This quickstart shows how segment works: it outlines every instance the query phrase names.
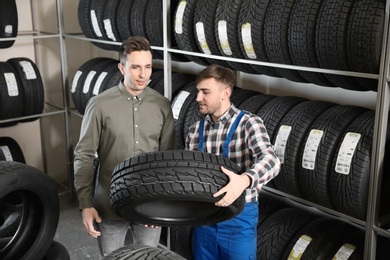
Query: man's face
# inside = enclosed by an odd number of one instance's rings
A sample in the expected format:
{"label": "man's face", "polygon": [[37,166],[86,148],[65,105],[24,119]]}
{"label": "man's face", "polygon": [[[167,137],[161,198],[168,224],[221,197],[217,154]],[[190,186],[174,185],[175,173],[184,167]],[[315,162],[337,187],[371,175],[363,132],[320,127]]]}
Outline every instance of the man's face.
{"label": "man's face", "polygon": [[131,94],[136,95],[142,92],[147,86],[149,80],[152,73],[152,55],[150,51],[135,51],[127,55],[127,61],[124,65],[119,63],[118,67],[124,77],[124,84],[126,88]]}
{"label": "man's face", "polygon": [[220,111],[222,107],[222,103],[229,98],[229,93],[228,88],[217,82],[214,78],[209,78],[211,79],[206,79],[201,81],[197,86],[198,92],[196,99],[199,105],[200,113],[205,114],[209,114],[219,116],[225,111]]}

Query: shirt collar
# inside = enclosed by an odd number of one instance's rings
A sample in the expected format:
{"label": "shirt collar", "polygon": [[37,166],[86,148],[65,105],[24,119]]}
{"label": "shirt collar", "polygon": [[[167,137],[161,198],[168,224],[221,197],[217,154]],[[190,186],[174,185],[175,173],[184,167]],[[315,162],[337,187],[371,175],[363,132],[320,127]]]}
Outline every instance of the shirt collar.
{"label": "shirt collar", "polygon": [[133,99],[135,97],[140,100],[143,99],[147,92],[149,87],[146,87],[139,95],[135,96],[126,90],[125,86],[124,85],[122,80],[119,84],[119,89],[122,95],[127,99]]}
{"label": "shirt collar", "polygon": [[[219,121],[223,124],[224,124],[234,116],[234,114],[239,113],[239,110],[235,107],[233,103],[232,103],[230,107],[217,121]],[[213,124],[212,119],[211,121],[211,116],[208,114],[205,118],[209,123]]]}

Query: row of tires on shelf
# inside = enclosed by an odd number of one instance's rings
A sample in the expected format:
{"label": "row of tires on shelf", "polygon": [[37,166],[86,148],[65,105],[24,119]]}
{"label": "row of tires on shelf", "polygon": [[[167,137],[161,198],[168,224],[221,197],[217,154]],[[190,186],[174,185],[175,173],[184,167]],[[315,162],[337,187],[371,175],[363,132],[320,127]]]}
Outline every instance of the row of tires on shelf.
{"label": "row of tires on shelf", "polygon": [[[0,1],[0,39],[5,38],[13,38],[17,36],[18,28],[18,12],[16,2],[15,0],[12,0],[8,1]],[[14,44],[15,40],[8,40],[6,41],[0,41],[0,49],[8,48],[12,46]]]}
{"label": "row of tires on shelf", "polygon": [[[281,173],[268,185],[289,194],[338,211],[362,220],[366,218],[373,137],[375,114],[373,110],[357,106],[347,105],[340,105],[330,102],[310,100],[300,97],[267,95],[254,91],[235,87],[231,96],[232,103],[239,108],[260,116],[264,122],[273,145],[282,163]],[[172,73],[172,100],[171,105],[175,121],[175,130],[178,149],[184,149],[185,137],[190,126],[201,118],[196,98],[197,92],[194,81],[195,75],[188,74]],[[76,106],[82,114],[90,97],[99,93],[94,90],[101,75],[109,79],[112,85],[100,84],[106,88],[115,86],[119,81],[121,77],[117,69],[112,69],[111,76],[106,73],[108,66],[101,66],[100,58],[96,58],[86,62],[77,72],[72,84],[72,97]],[[162,70],[156,70],[152,74],[149,86],[163,94],[164,90],[164,74]],[[388,187],[390,179],[384,173],[383,187]],[[388,205],[387,195],[383,194],[383,205]],[[384,172],[388,169],[386,158]]]}
{"label": "row of tires on shelf", "polygon": [[16,121],[15,120],[3,123],[0,123],[0,127],[11,126],[21,122],[28,122],[36,120],[38,118],[30,116],[41,114],[44,107],[44,99],[45,97],[43,81],[39,70],[35,63],[31,59],[24,57],[16,57],[0,63],[0,121],[23,117],[27,117],[26,118]]}
{"label": "row of tires on shelf", "polygon": [[[177,6],[173,28],[176,41],[180,49],[190,51],[249,60],[327,69],[373,73],[378,73],[380,61],[385,12],[385,1],[369,0],[346,1],[328,0],[234,0],[223,1],[192,0],[180,2]],[[317,73],[234,62],[188,56],[190,60],[202,64],[218,63],[236,70],[256,74],[263,74],[275,77],[282,77],[296,82],[309,83],[330,87],[339,87],[352,90],[363,91],[376,90],[378,82],[374,80],[330,74]]]}
{"label": "row of tires on shelf", "polygon": [[[348,1],[326,0],[291,0],[287,1],[277,0],[239,0],[217,1],[197,0],[183,1],[171,1],[172,25],[171,47],[187,51],[248,60],[326,69],[371,73],[378,74],[379,70],[385,14],[385,1],[371,0]],[[163,46],[162,21],[162,2],[157,0],[147,1],[134,1],[80,0],[78,13],[81,30],[89,38],[118,42],[130,36],[143,36],[148,38],[153,46]],[[262,74],[274,77],[282,77],[296,82],[313,83],[321,86],[342,88],[359,91],[376,91],[378,80],[325,73],[295,70],[210,58],[172,53],[173,60],[182,61],[191,61],[204,65],[216,63],[235,70],[255,74]],[[92,43],[104,49],[118,50],[120,44],[110,44],[92,41]],[[163,59],[162,52],[155,50],[154,58]]]}
{"label": "row of tires on shelf", "polygon": [[[322,215],[317,212],[290,206],[278,200],[273,198],[266,193],[259,194],[259,219],[257,229],[257,259],[339,259],[360,260],[364,259],[365,231],[340,219],[327,217]],[[192,247],[192,238],[193,226],[171,227],[172,245],[173,251],[189,260],[193,259],[191,245]],[[387,246],[390,241],[386,238],[378,236],[376,252],[376,260],[387,259]]]}

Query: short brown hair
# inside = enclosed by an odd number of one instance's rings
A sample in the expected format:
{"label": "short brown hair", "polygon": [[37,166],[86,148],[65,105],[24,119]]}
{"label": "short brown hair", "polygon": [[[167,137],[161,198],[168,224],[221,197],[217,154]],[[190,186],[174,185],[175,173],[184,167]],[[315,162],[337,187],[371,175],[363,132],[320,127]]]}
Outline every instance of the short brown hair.
{"label": "short brown hair", "polygon": [[236,77],[233,71],[229,69],[216,64],[211,64],[213,65],[210,65],[199,73],[197,76],[195,84],[197,85],[203,80],[213,78],[218,82],[228,86],[232,89],[233,89],[236,83]]}
{"label": "short brown hair", "polygon": [[152,54],[152,50],[149,42],[145,37],[137,36],[133,36],[135,37],[130,37],[123,41],[119,51],[119,57],[120,63],[125,64],[127,59],[127,55],[135,51],[150,51]]}

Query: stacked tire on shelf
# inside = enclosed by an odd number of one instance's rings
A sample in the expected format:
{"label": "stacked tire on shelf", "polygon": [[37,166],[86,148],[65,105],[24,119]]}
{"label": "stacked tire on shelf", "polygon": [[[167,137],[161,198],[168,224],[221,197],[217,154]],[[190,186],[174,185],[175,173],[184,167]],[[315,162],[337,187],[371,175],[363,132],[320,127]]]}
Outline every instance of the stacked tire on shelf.
{"label": "stacked tire on shelf", "polygon": [[[175,37],[179,48],[188,51],[240,59],[334,70],[351,71],[366,73],[378,74],[384,26],[385,6],[385,0],[338,1],[334,0],[290,0],[286,1],[278,0],[237,0],[215,1],[195,0],[183,1],[177,5],[173,29]],[[213,59],[209,63],[219,63],[224,66],[243,72],[285,78],[295,82],[310,83],[328,87],[338,87],[351,90],[362,91],[376,91],[378,82],[376,79],[371,79],[333,74],[245,64],[245,62],[228,61]],[[191,61],[204,65],[204,59],[200,60],[192,56]]]}
{"label": "stacked tire on shelf", "polygon": [[70,260],[68,252],[64,246],[58,242],[53,240],[55,235],[59,219],[59,200],[57,190],[53,180],[47,175],[31,166],[15,161],[0,161],[0,252],[1,259],[39,259],[46,260],[53,259]]}
{"label": "stacked tire on shelf", "polygon": [[[14,0],[10,0],[12,1],[0,1],[0,39],[7,38],[14,38],[17,36],[18,28],[18,15],[16,1]],[[14,44],[15,40],[9,40],[7,41],[0,41],[0,49],[7,48],[11,47]]]}
{"label": "stacked tire on shelf", "polygon": [[0,121],[22,117],[29,117],[18,121],[14,120],[4,123],[0,123],[0,126],[3,127],[15,125],[20,122],[29,122],[37,119],[37,117],[30,117],[33,115],[38,115],[42,113],[44,105],[44,91],[43,82],[39,70],[34,62],[28,58],[21,57],[19,58],[12,58],[4,62],[0,62]]}

